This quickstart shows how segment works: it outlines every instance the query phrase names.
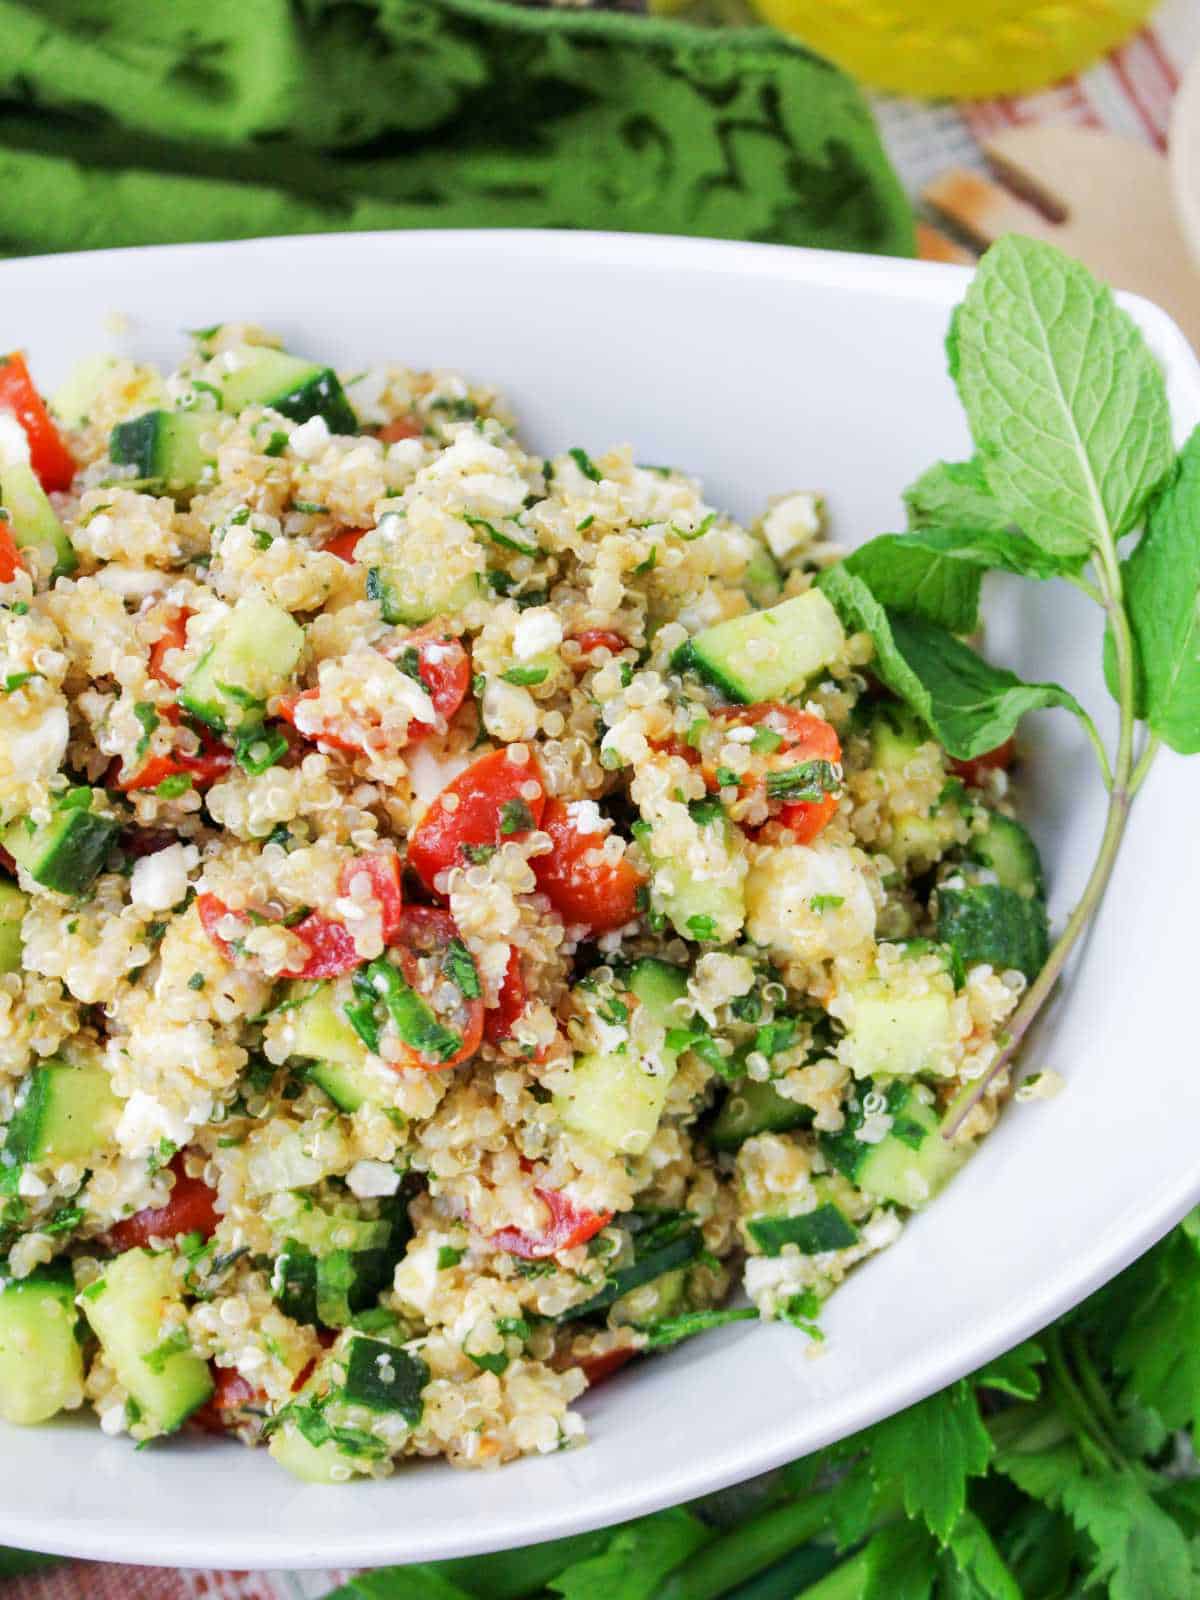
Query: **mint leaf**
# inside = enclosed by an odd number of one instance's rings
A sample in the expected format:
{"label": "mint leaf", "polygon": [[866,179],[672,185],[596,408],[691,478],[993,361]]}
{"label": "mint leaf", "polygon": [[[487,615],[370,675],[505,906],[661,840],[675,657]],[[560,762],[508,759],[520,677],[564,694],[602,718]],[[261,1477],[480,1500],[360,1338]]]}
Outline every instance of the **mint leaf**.
{"label": "mint leaf", "polygon": [[326,1600],[472,1600],[471,1592],[459,1587],[441,1574],[434,1565],[420,1564],[411,1566],[387,1568],[364,1574],[326,1596]]}
{"label": "mint leaf", "polygon": [[952,531],[932,530],[932,539],[921,533],[880,535],[847,555],[844,568],[863,580],[883,606],[918,615],[956,633],[969,633],[977,626],[982,566],[958,553]]}
{"label": "mint leaf", "polygon": [[571,1566],[550,1581],[548,1588],[566,1600],[655,1600],[662,1581],[670,1571],[712,1538],[712,1532],[688,1511],[678,1508],[640,1519],[615,1533],[607,1551]]}
{"label": "mint leaf", "polygon": [[862,580],[846,570],[844,563],[826,570],[817,581],[849,630],[869,632],[877,652],[872,666],[882,680],[914,709],[953,758],[969,759],[1003,744],[1027,711],[1056,705],[1065,707],[1083,719],[1086,713],[1066,690],[1055,684],[1026,684],[1006,669],[992,666],[948,633],[920,619],[887,612]]}
{"label": "mint leaf", "polygon": [[1061,556],[1081,556],[1115,541],[1136,524],[1150,495],[1169,469],[1174,455],[1163,375],[1135,325],[1084,267],[1044,242],[1009,234],[987,252],[953,320],[947,345],[950,361],[988,486],[1008,516],[1044,549]]}
{"label": "mint leaf", "polygon": [[877,1482],[892,1481],[902,1485],[904,1507],[910,1516],[923,1518],[930,1529],[944,1544],[965,1512],[967,1479],[986,1472],[993,1453],[993,1443],[981,1420],[973,1392],[966,1380],[960,1380],[918,1405],[887,1420],[870,1430],[873,1466]]}
{"label": "mint leaf", "polygon": [[932,526],[951,526],[1003,533],[1012,528],[1012,519],[989,488],[983,469],[977,458],[961,463],[939,462],[925,471],[904,493],[910,529]]}
{"label": "mint leaf", "polygon": [[[1140,670],[1140,708],[1153,731],[1181,755],[1200,752],[1200,618],[1197,614],[1197,593],[1200,588],[1200,432],[1197,428],[1183,448],[1175,471],[1152,506],[1145,534],[1123,566],[1125,600]],[[1111,647],[1107,653],[1111,686]]]}
{"label": "mint leaf", "polygon": [[1088,1580],[1091,1585],[1107,1583],[1110,1600],[1184,1600],[1198,1592],[1189,1547],[1182,1529],[1158,1506],[1132,1472],[1116,1472],[1068,1480],[1061,1489],[1062,1507],[1078,1529],[1089,1537],[1096,1548],[1096,1559]]}

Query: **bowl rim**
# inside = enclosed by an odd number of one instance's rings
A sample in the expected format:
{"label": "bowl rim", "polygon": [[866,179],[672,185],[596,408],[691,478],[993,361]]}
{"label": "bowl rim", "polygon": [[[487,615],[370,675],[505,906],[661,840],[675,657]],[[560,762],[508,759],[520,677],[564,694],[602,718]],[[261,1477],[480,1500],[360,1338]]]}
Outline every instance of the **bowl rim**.
{"label": "bowl rim", "polygon": [[[1101,1238],[1033,1298],[1021,1298],[983,1324],[931,1349],[920,1365],[863,1398],[843,1397],[819,1430],[780,1429],[767,1442],[749,1437],[723,1452],[716,1466],[690,1459],[649,1481],[632,1478],[613,1484],[595,1504],[547,1513],[531,1540],[526,1513],[494,1513],[477,1529],[465,1519],[451,1546],[443,1534],[379,1517],[377,1535],[331,1538],[326,1530],[298,1549],[293,1535],[265,1527],[226,1554],[198,1514],[195,1532],[123,1532],[119,1525],[93,1518],[68,1521],[60,1510],[37,1516],[13,1514],[0,1496],[0,1541],[53,1553],[121,1563],[209,1568],[225,1559],[242,1569],[295,1569],[409,1563],[506,1549],[602,1527],[700,1497],[786,1463],[911,1405],[1012,1347],[1080,1301],[1155,1243],[1200,1200],[1200,1174],[1181,1173],[1156,1191],[1154,1202]],[[461,229],[299,235],[14,258],[0,262],[0,292],[7,278],[32,270],[57,278],[85,275],[90,262],[232,253],[274,253],[279,259],[331,251],[473,254],[481,250],[595,265],[608,262],[663,272],[676,268],[789,281],[804,286],[867,291],[904,303],[916,300],[951,308],[973,270],[953,265],[747,242],[583,231]],[[1200,416],[1200,364],[1168,313],[1137,295],[1118,296],[1150,336],[1170,375],[1187,389]],[[395,1481],[356,1487],[356,1492],[386,1491]]]}

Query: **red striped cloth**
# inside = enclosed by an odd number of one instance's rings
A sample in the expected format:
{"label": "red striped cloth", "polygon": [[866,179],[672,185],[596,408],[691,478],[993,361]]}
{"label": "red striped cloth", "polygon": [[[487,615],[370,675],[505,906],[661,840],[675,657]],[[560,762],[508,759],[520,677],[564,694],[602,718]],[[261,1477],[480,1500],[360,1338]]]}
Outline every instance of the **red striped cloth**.
{"label": "red striped cloth", "polygon": [[[1171,103],[1183,69],[1200,49],[1200,7],[1192,0],[1166,0],[1151,25],[1088,72],[1037,94],[978,102],[953,110],[910,107],[892,100],[880,108],[884,130],[903,174],[928,173],[962,160],[963,134],[980,140],[1010,125],[1033,122],[1066,123],[1103,127],[1165,148]],[[347,1580],[347,1572],[249,1573],[230,1571],[182,1571],[69,1562],[48,1571],[5,1583],[0,1600],[316,1600]]]}

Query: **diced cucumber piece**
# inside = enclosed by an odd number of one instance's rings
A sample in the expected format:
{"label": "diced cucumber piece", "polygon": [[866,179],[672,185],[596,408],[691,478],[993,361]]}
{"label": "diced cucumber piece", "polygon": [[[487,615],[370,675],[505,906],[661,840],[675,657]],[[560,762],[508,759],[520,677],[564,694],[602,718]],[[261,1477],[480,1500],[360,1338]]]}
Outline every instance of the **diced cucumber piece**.
{"label": "diced cucumber piece", "polygon": [[377,1085],[366,1066],[367,1050],[359,1036],[346,1018],[344,1008],[354,997],[349,978],[335,982],[293,987],[293,998],[306,989],[310,991],[293,1013],[293,1055],[313,1060],[306,1075],[328,1094],[341,1111],[352,1113],[377,1096]]}
{"label": "diced cucumber piece", "polygon": [[335,1327],[347,1326],[355,1314],[373,1306],[381,1289],[390,1281],[393,1265],[411,1233],[406,1204],[398,1199],[385,1208],[380,1219],[365,1219],[333,1215],[302,1201],[295,1214],[280,1224],[289,1232],[276,1259],[272,1283],[273,1291],[281,1307],[298,1321]]}
{"label": "diced cucumber piece", "polygon": [[21,931],[23,919],[28,905],[28,897],[16,884],[0,878],[0,975],[21,970],[23,949],[23,943]]}
{"label": "diced cucumber piece", "polygon": [[133,466],[139,479],[151,481],[176,498],[188,498],[211,473],[215,460],[214,454],[201,443],[202,436],[212,430],[215,419],[213,412],[164,410],[158,409],[119,424],[112,431],[109,444],[110,459],[116,464]]}
{"label": "diced cucumber piece", "polygon": [[[584,1055],[576,1059],[568,1088],[555,1099],[555,1107],[566,1126],[617,1153],[642,1154],[654,1137],[676,1069],[677,1053],[664,1045],[660,1058],[654,1064],[643,1061],[631,1045],[622,1053]],[[687,971],[657,958],[643,958],[632,964],[624,978],[630,992],[664,1031],[680,1027],[684,1020],[675,1004],[687,994]]]}
{"label": "diced cucumber piece", "polygon": [[97,354],[78,361],[50,401],[50,409],[58,420],[69,429],[77,429],[86,425],[101,388],[117,363],[117,358],[111,355]]}
{"label": "diced cucumber piece", "polygon": [[272,1433],[269,1444],[269,1453],[282,1466],[302,1481],[317,1484],[330,1485],[348,1482],[353,1475],[334,1440],[327,1440],[319,1445],[313,1445],[304,1436],[294,1421],[288,1418]]}
{"label": "diced cucumber piece", "polygon": [[6,511],[14,543],[21,549],[43,548],[53,559],[52,578],[74,573],[78,563],[74,548],[38,479],[28,465],[12,464],[0,467],[0,506]]}
{"label": "diced cucumber piece", "polygon": [[430,561],[410,551],[408,525],[403,517],[390,513],[382,518],[377,529],[366,537],[370,562],[367,579],[367,595],[378,601],[384,621],[394,625],[415,625],[439,616],[452,616],[459,613],[483,592],[481,575],[472,564],[447,561],[442,569],[431,568]]}
{"label": "diced cucumber piece", "polygon": [[1044,895],[1044,881],[1038,849],[1028,831],[1015,820],[994,812],[989,814],[986,830],[973,835],[967,847],[968,859],[991,869],[1001,887],[1012,890],[1028,900]]}
{"label": "diced cucumber piece", "polygon": [[921,993],[907,993],[899,983],[889,984],[876,977],[848,987],[853,1004],[852,1019],[838,1054],[859,1078],[882,1075],[907,1077],[925,1071],[940,1071],[958,1037],[952,1010],[952,997],[933,987]]}
{"label": "diced cucumber piece", "polygon": [[318,1206],[307,1196],[291,1195],[287,1197],[285,1214],[271,1216],[272,1227],[278,1232],[284,1232],[288,1238],[302,1243],[319,1255],[331,1254],[339,1250],[354,1252],[385,1248],[390,1241],[393,1224],[390,1218],[365,1218],[356,1215],[331,1213]]}
{"label": "diced cucumber piece", "polygon": [[[872,1197],[916,1209],[934,1196],[966,1159],[971,1146],[946,1140],[942,1134],[943,1121],[936,1108],[922,1099],[913,1084],[897,1080],[883,1091],[884,1110],[893,1118],[890,1129],[882,1138],[870,1143],[855,1136],[868,1116],[861,1107],[856,1111],[847,1111],[846,1127],[836,1135],[824,1134],[819,1138],[822,1150],[832,1166]],[[864,1099],[873,1086],[865,1083],[860,1090]]]}
{"label": "diced cucumber piece", "polygon": [[320,415],[333,434],[357,434],[359,422],[333,369],[266,347],[245,345],[227,354],[226,360],[232,359],[232,370],[219,371],[212,379],[221,392],[225,410],[236,413],[253,404],[266,406],[299,423]]}
{"label": "diced cucumber piece", "polygon": [[66,1407],[80,1404],[84,1377],[81,1345],[75,1331],[78,1323],[73,1275],[66,1262],[40,1268],[25,1279],[0,1281],[0,1417],[13,1424],[32,1425],[44,1422]]}
{"label": "diced cucumber piece", "polygon": [[743,588],[754,606],[758,608],[768,607],[777,602],[782,591],[782,578],[774,557],[766,546],[755,541],[754,548],[741,580]]}
{"label": "diced cucumber piece", "polygon": [[684,1310],[688,1274],[685,1266],[664,1273],[634,1288],[614,1303],[610,1312],[610,1322],[615,1326],[653,1323]]}
{"label": "diced cucumber piece", "polygon": [[17,1165],[32,1162],[57,1165],[69,1162],[83,1163],[109,1145],[121,1112],[121,1102],[112,1090],[109,1074],[101,1064],[76,1066],[52,1060],[33,1068],[21,1087],[5,1141],[5,1155]]}
{"label": "diced cucumber piece", "polygon": [[625,1054],[589,1054],[576,1058],[568,1086],[553,1102],[562,1122],[570,1129],[616,1153],[637,1155],[645,1152],[655,1135],[674,1073],[673,1069],[652,1073],[631,1047]]}
{"label": "diced cucumber piece", "polygon": [[179,702],[187,710],[219,732],[234,732],[260,724],[270,697],[280,693],[289,685],[305,644],[304,631],[286,611],[260,595],[244,595],[218,627],[211,644],[180,687]]}
{"label": "diced cucumber piece", "polygon": [[298,1322],[335,1328],[348,1326],[355,1313],[371,1305],[388,1278],[385,1262],[390,1259],[387,1250],[355,1251],[346,1248],[319,1252],[295,1239],[287,1239],[276,1259],[273,1278],[274,1294],[281,1308]]}
{"label": "diced cucumber piece", "polygon": [[802,1254],[814,1255],[846,1248],[858,1242],[858,1231],[835,1202],[824,1200],[811,1211],[800,1215],[763,1215],[752,1217],[746,1223],[747,1232],[763,1254],[772,1257],[780,1255],[786,1245],[796,1245]]}
{"label": "diced cucumber piece", "polygon": [[118,1378],[156,1433],[174,1432],[212,1393],[213,1385],[207,1363],[180,1339],[176,1326],[164,1326],[165,1313],[181,1300],[180,1283],[173,1270],[173,1256],[136,1249],[119,1254],[80,1299],[84,1312]]}
{"label": "diced cucumber piece", "polygon": [[731,1088],[708,1131],[708,1143],[718,1151],[734,1151],[749,1137],[768,1132],[782,1132],[812,1124],[813,1114],[812,1108],[785,1098],[770,1082],[747,1079]]}
{"label": "diced cucumber piece", "polygon": [[584,1303],[559,1314],[557,1321],[568,1321],[590,1316],[609,1307],[635,1289],[677,1269],[690,1265],[700,1254],[703,1248],[703,1237],[697,1229],[687,1228],[676,1236],[636,1257],[633,1263],[610,1273],[604,1287]]}
{"label": "diced cucumber piece", "polygon": [[891,773],[898,773],[904,770],[922,745],[929,742],[930,735],[911,709],[902,703],[891,699],[881,701],[874,707],[870,724],[870,766]]}
{"label": "diced cucumber piece", "polygon": [[34,826],[28,819],[18,819],[6,829],[0,842],[22,868],[41,886],[69,895],[84,895],[101,870],[120,825],[116,819],[98,813],[93,807],[103,798],[101,790],[77,789],[70,791],[46,823]]}
{"label": "diced cucumber piece", "polygon": [[688,974],[686,969],[654,957],[645,957],[633,962],[624,978],[629,990],[634,995],[656,1024],[669,1031],[683,1026],[686,1019],[678,1002],[686,998]]}
{"label": "diced cucumber piece", "polygon": [[813,589],[769,609],[734,618],[702,631],[676,651],[671,664],[676,671],[692,670],[713,684],[731,701],[746,703],[783,699],[796,694],[839,655],[846,638],[838,616],[822,592]]}
{"label": "diced cucumber piece", "polygon": [[941,886],[937,892],[937,937],[954,948],[965,966],[987,962],[999,971],[1015,968],[1032,981],[1046,962],[1050,945],[1048,921],[1044,901],[1039,897],[1029,899],[1012,889],[998,884],[964,884],[960,887]]}
{"label": "diced cucumber piece", "polygon": [[422,1392],[430,1377],[428,1366],[415,1355],[386,1342],[359,1336],[350,1340],[346,1361],[346,1377],[343,1389],[345,1399],[375,1411],[400,1413],[412,1428],[420,1424],[424,1409]]}
{"label": "diced cucumber piece", "polygon": [[727,943],[735,939],[745,921],[744,877],[738,876],[734,864],[739,860],[735,828],[715,799],[692,806],[692,815],[702,833],[708,859],[700,872],[676,859],[654,853],[652,828],[642,822],[633,827],[653,872],[653,907],[668,918],[681,937],[693,941]]}

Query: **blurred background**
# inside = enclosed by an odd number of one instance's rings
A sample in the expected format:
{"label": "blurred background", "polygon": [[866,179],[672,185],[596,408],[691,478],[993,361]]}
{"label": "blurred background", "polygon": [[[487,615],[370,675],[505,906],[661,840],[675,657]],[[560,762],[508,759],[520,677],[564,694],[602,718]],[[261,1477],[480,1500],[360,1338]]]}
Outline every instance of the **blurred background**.
{"label": "blurred background", "polygon": [[[501,0],[0,0],[0,256],[296,232],[418,227],[592,227],[726,237],[964,261],[1010,227],[1055,238],[1117,284],[1152,294],[1200,341],[1200,291],[1190,253],[1200,249],[1200,78],[1187,70],[1200,51],[1200,0],[762,0],[569,0],[540,4]],[[352,1575],[193,1573],[62,1563],[21,1574],[16,1559],[0,1560],[1,1600],[315,1600]],[[363,1600],[446,1595],[447,1590],[420,1576],[352,1589]],[[733,1522],[746,1506],[736,1495],[708,1513]]]}

